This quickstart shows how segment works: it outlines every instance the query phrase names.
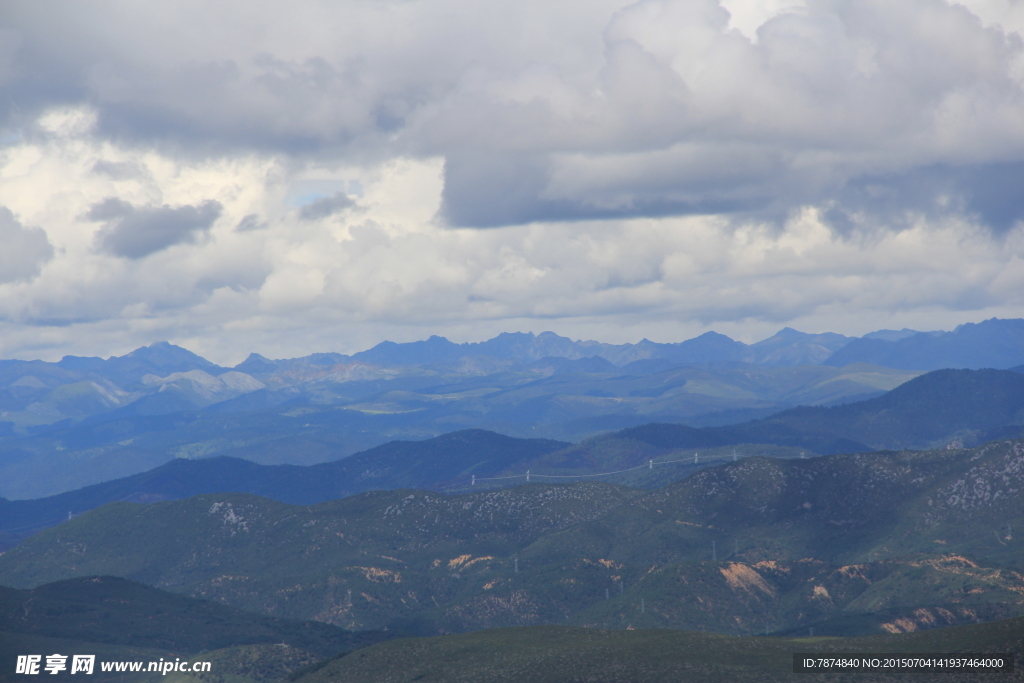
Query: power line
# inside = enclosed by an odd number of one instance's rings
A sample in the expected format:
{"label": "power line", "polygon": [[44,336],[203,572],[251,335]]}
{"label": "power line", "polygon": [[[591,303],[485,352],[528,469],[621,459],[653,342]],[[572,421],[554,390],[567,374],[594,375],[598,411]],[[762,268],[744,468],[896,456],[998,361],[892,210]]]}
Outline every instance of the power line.
{"label": "power line", "polygon": [[540,474],[530,471],[524,474],[503,476],[499,477],[481,477],[473,475],[471,480],[473,485],[478,481],[491,481],[515,479],[524,479],[528,481],[535,477],[564,479],[569,478],[585,478],[606,476],[616,474],[633,471],[646,468],[651,469],[656,465],[660,466],[684,462],[689,463],[689,458],[656,462],[650,459],[647,465],[639,465],[634,467],[618,470],[591,474],[559,475]]}
{"label": "power line", "polygon": [[40,526],[47,528],[55,526],[63,521],[70,521],[74,516],[78,516],[110,502],[128,502],[128,499],[140,494],[145,494],[145,491],[139,490],[128,494],[122,497],[90,508],[81,513],[73,515],[70,510],[66,520],[63,517],[55,519],[37,522],[23,526],[11,528],[0,528],[0,532],[13,532]]}
{"label": "power line", "polygon": [[67,521],[62,517],[57,519],[44,521],[39,522],[19,527],[9,528],[0,528],[0,531],[5,532],[10,532],[23,530],[41,526],[45,527],[54,526],[63,521]]}

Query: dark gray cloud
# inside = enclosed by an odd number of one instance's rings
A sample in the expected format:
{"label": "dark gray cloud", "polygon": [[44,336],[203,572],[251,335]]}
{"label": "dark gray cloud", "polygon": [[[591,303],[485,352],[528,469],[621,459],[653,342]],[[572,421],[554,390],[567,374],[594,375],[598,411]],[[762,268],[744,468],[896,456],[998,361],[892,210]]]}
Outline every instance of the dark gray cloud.
{"label": "dark gray cloud", "polygon": [[[692,159],[666,163],[664,159],[645,159],[646,169],[629,169],[616,177],[582,182],[583,192],[552,193],[551,188],[559,184],[556,174],[578,179],[585,177],[586,172],[574,173],[572,169],[558,169],[548,155],[505,154],[461,152],[448,155],[445,166],[445,180],[441,213],[448,223],[462,227],[495,227],[542,221],[671,216],[678,215],[763,212],[773,207],[778,197],[783,176],[765,178],[762,174],[771,162],[764,159],[765,154],[737,154],[732,150],[708,151],[706,163],[691,165]],[[596,159],[585,163],[599,175],[603,167],[629,165],[630,160]]]}
{"label": "dark gray cloud", "polygon": [[824,216],[830,225],[845,232],[865,223],[898,227],[919,216],[937,219],[950,214],[965,216],[987,226],[995,233],[1004,233],[1024,219],[1024,162],[957,165],[938,164],[917,169],[907,173],[872,174],[852,179],[837,192],[834,201]]}
{"label": "dark gray cloud", "polygon": [[95,163],[92,169],[95,173],[106,176],[114,180],[127,180],[140,179],[148,177],[147,171],[142,167],[136,163],[128,162],[115,162],[104,160],[100,160]]}
{"label": "dark gray cloud", "polygon": [[338,192],[333,195],[316,200],[309,204],[301,208],[299,214],[301,219],[306,220],[316,220],[325,218],[352,207],[356,204],[349,196],[342,192]]}
{"label": "dark gray cloud", "polygon": [[257,214],[248,214],[239,222],[235,229],[240,232],[247,232],[264,229],[268,226],[267,222],[260,219]]}
{"label": "dark gray cloud", "polygon": [[809,1],[805,11],[778,15],[761,26],[755,43],[726,28],[729,19],[715,0],[641,0],[622,9],[610,21],[604,35],[606,51],[597,84],[600,96],[577,95],[576,109],[558,97],[567,93],[559,83],[534,77],[532,100],[522,97],[523,82],[467,84],[421,123],[420,136],[446,157],[443,214],[454,225],[488,227],[530,221],[716,213],[775,221],[806,205],[831,206],[833,223],[852,225],[859,216],[878,225],[903,225],[908,217],[960,214],[1001,233],[1022,219],[1021,168],[1024,164],[1024,121],[1017,113],[1024,90],[1013,65],[1024,56],[1021,35],[985,26],[963,6],[936,0],[910,0],[906,5]]}
{"label": "dark gray cloud", "polygon": [[0,205],[0,283],[28,280],[39,274],[42,266],[53,257],[54,250],[42,228],[23,226],[9,209]]}
{"label": "dark gray cloud", "polygon": [[141,258],[176,244],[195,241],[197,237],[209,230],[220,215],[223,208],[220,202],[209,200],[197,205],[186,205],[173,208],[166,205],[157,207],[137,207],[120,199],[111,197],[92,206],[84,217],[88,220],[105,222],[104,226],[97,236],[97,244],[102,250],[117,256],[133,259]]}

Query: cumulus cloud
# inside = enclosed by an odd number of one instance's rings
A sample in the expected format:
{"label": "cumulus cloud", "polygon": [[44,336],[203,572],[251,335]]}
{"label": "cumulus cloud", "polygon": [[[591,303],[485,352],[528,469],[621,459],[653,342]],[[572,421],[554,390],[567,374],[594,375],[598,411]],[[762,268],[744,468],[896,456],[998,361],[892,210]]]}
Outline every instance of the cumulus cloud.
{"label": "cumulus cloud", "polygon": [[885,326],[937,328],[986,317],[1024,315],[1024,185],[1024,38],[1024,11],[1005,0],[871,2],[846,0],[568,0],[540,3],[474,3],[462,0],[301,3],[294,12],[266,2],[143,4],[10,1],[0,42],[0,202],[19,217],[12,239],[37,245],[0,268],[0,354],[37,347],[109,354],[111,339],[129,346],[167,337],[219,355],[356,349],[389,336],[406,340],[441,332],[466,340],[510,329],[547,329],[620,341],[649,337],[669,341],[715,328],[750,340],[783,324],[858,333]]}
{"label": "cumulus cloud", "polygon": [[[19,164],[27,169],[19,182],[0,182],[0,197],[33,223],[45,221],[60,249],[40,278],[0,286],[0,355],[124,352],[152,338],[171,338],[222,362],[236,362],[253,350],[284,356],[329,349],[354,352],[386,337],[407,340],[438,332],[459,339],[478,339],[509,329],[542,330],[621,341],[649,338],[668,342],[715,329],[753,341],[785,324],[857,334],[898,323],[932,329],[986,317],[1024,314],[1024,227],[1017,225],[995,240],[979,219],[918,216],[895,229],[858,225],[841,232],[828,219],[828,207],[805,207],[779,223],[705,215],[543,222],[486,230],[450,228],[434,220],[443,199],[445,160],[396,160],[384,166],[334,168],[330,172],[362,187],[358,213],[344,212],[329,222],[303,221],[286,200],[292,188],[329,172],[323,168],[305,168],[300,176],[281,162],[178,161],[66,139],[58,143],[25,143],[0,171],[11,176]],[[197,214],[204,201],[218,201],[222,215],[189,250],[161,249],[142,259],[125,258],[81,237],[81,218],[87,214],[103,225],[98,234],[138,215],[189,207]],[[120,159],[149,164],[143,179],[116,181],[91,173],[98,149]],[[114,183],[131,200],[110,198]],[[148,199],[162,190],[165,202]],[[238,230],[258,221],[261,229]]]}
{"label": "cumulus cloud", "polygon": [[[133,5],[64,3],[60,12],[17,0],[6,7],[13,33],[0,93],[10,104],[8,123],[56,104],[87,100],[96,108],[99,133],[138,144],[169,143],[195,151],[284,153],[296,158],[354,158],[382,162],[407,154],[446,158],[443,216],[455,226],[511,225],[527,221],[757,211],[777,217],[808,203],[836,202],[845,213],[927,211],[937,204],[964,207],[1002,230],[1021,217],[1020,207],[984,193],[994,169],[1024,161],[1024,124],[1019,114],[1024,66],[1020,13],[1000,0],[910,0],[894,3],[841,0],[617,0],[501,4],[482,9],[467,1],[358,3],[305,2],[300,12],[282,12],[276,3],[180,3],[156,13]],[[863,191],[881,177],[913,190],[900,201]],[[927,186],[938,172],[940,186]]]}
{"label": "cumulus cloud", "polygon": [[[763,210],[783,214],[804,203],[841,202],[880,176],[919,190],[895,202],[890,194],[876,204],[862,192],[850,211],[894,205],[897,212],[928,210],[937,203],[960,202],[1001,229],[1022,217],[1020,208],[983,192],[994,167],[1024,159],[1024,123],[1020,117],[1022,46],[1020,35],[985,26],[963,6],[928,0],[903,3],[809,2],[804,9],[772,16],[757,29],[755,41],[730,28],[728,12],[714,0],[642,0],[614,14],[604,34],[605,56],[590,95],[520,73],[499,85],[467,81],[436,110],[422,117],[422,137],[440,150],[458,148],[446,175],[445,212],[456,224],[511,224],[544,216],[649,215]],[[494,194],[506,199],[489,210]]]}
{"label": "cumulus cloud", "polygon": [[38,275],[43,265],[52,258],[54,251],[43,229],[23,226],[8,208],[0,205],[0,242],[3,246],[0,250],[0,283],[28,280]]}
{"label": "cumulus cloud", "polygon": [[221,214],[223,207],[218,201],[208,200],[196,206],[188,205],[173,208],[165,205],[158,207],[138,207],[117,198],[112,197],[93,205],[85,215],[88,220],[105,222],[105,227],[97,234],[97,242],[101,249],[115,255],[132,259],[139,259],[171,246],[185,242],[193,242],[203,233],[207,231]]}

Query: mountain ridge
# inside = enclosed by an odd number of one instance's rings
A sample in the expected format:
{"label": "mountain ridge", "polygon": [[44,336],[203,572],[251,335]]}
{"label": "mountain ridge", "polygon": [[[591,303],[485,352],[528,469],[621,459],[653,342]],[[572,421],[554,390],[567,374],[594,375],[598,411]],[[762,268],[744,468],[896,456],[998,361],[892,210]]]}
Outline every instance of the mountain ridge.
{"label": "mountain ridge", "polygon": [[[394,627],[428,634],[504,626],[558,623],[620,628],[686,628],[749,634],[814,627],[822,634],[852,635],[1006,618],[1024,614],[1024,565],[1010,526],[1024,525],[1024,492],[1017,483],[1024,468],[1024,440],[991,443],[975,449],[887,452],[782,460],[754,456],[706,469],[660,489],[645,491],[596,482],[561,485],[541,483],[454,495],[411,490],[377,491],[309,506],[289,505],[247,494],[210,494],[154,504],[112,503],[31,538],[0,556],[0,584],[25,587],[86,574],[114,574],[176,592],[288,618],[321,620],[350,629]],[[648,611],[636,610],[642,597]]]}
{"label": "mountain ridge", "polygon": [[1024,357],[1024,320],[992,318],[979,323],[969,323],[957,326],[953,331],[940,333],[926,332],[903,336],[897,339],[869,338],[854,339],[825,360],[823,364],[838,367],[858,362],[866,362],[894,368],[922,370],[932,370],[942,368],[961,369],[1005,369],[1019,365]]}

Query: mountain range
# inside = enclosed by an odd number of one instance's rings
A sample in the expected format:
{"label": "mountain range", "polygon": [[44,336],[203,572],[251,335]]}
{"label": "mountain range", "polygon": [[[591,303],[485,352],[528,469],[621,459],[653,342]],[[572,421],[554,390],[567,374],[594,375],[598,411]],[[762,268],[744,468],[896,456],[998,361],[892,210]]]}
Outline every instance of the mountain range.
{"label": "mountain range", "polygon": [[[152,502],[212,493],[250,493],[293,505],[319,503],[375,489],[414,488],[444,492],[472,489],[471,483],[488,487],[521,483],[528,469],[539,481],[569,481],[615,471],[606,480],[638,487],[656,487],[734,457],[766,456],[784,458],[863,452],[879,449],[926,449],[930,447],[975,445],[987,440],[1024,434],[1024,374],[1010,371],[942,370],[920,376],[882,396],[835,407],[793,409],[765,419],[727,426],[695,428],[677,424],[650,424],[607,433],[576,444],[548,439],[521,439],[478,429],[462,430],[419,441],[393,441],[343,459],[310,466],[262,465],[238,458],[177,459],[146,472],[96,484],[46,498],[18,501],[0,500],[0,550],[41,529],[101,505],[117,501]],[[702,451],[702,457],[693,460],[694,450]]]}
{"label": "mountain range", "polygon": [[[550,335],[506,335],[478,344],[453,344],[439,337],[407,345],[386,343],[359,354],[272,361],[254,354],[234,368],[222,368],[171,344],[155,344],[122,357],[0,363],[7,431],[0,433],[0,486],[13,500],[0,500],[0,666],[11,668],[13,653],[89,648],[107,659],[203,658],[216,663],[218,679],[242,683],[337,680],[478,680],[508,675],[601,681],[595,661],[616,670],[615,680],[789,680],[783,659],[797,647],[921,651],[1012,648],[1024,606],[1024,565],[1014,530],[1024,524],[1024,379],[1018,321],[993,320],[944,333],[882,331],[857,339],[786,331],[749,346],[712,333],[680,344],[605,345]],[[173,683],[203,683],[205,677],[173,674]],[[667,646],[688,653],[683,659],[662,654]]]}
{"label": "mountain range", "polygon": [[994,319],[943,333],[882,330],[856,340],[836,334],[807,334],[788,329],[750,346],[713,332],[679,343],[606,344],[543,334],[508,333],[480,343],[455,344],[440,337],[406,344],[385,343],[352,355],[321,353],[291,360],[271,360],[254,354],[232,369],[218,366],[184,349],[164,342],[106,359],[68,356],[57,362],[0,361],[0,494],[9,498],[42,497],[145,471],[176,458],[241,457],[265,464],[311,464],[334,460],[396,439],[419,440],[460,429],[481,428],[523,438],[539,437],[575,442],[605,431],[662,421],[704,428],[741,423],[799,406],[833,406],[879,396],[932,367],[1010,367],[1024,363],[1024,321]]}
{"label": "mountain range", "polygon": [[[222,367],[165,341],[111,358],[67,356],[56,362],[0,360],[0,423],[8,433],[23,433],[34,428],[115,412],[119,415],[150,415],[204,407],[265,389],[270,394],[285,388],[303,387],[316,391],[311,385],[386,382],[400,377],[421,376],[443,368],[446,374],[472,376],[528,371],[534,379],[564,370],[599,373],[623,370],[625,375],[645,375],[672,367],[735,363],[774,368],[820,365],[840,368],[857,363],[918,372],[944,368],[1007,368],[1024,364],[1024,320],[993,320],[960,326],[951,332],[878,331],[856,339],[833,333],[806,334],[787,327],[768,339],[748,345],[713,332],[679,343],[642,342],[616,345],[590,341],[576,341],[550,333],[505,333],[485,342],[456,344],[436,335],[425,341],[406,343],[383,342],[372,348],[355,354],[319,353],[297,359],[271,360],[254,353],[232,369]],[[295,399],[294,393],[256,400],[270,403]],[[557,359],[588,362],[578,364],[556,363]]]}
{"label": "mountain range", "polygon": [[[239,458],[220,456],[197,459],[177,458],[150,471],[43,498],[11,501],[0,498],[0,549],[66,518],[114,501],[154,502],[217,492],[253,493],[286,503],[310,505],[370,490],[409,488],[438,491],[466,491],[479,478],[479,486],[513,485],[524,482],[525,472],[532,471],[535,481],[560,481],[591,477],[603,472],[619,472],[605,480],[642,488],[658,487],[734,456],[800,457],[887,449],[973,446],[987,440],[1024,435],[1024,373],[993,370],[943,370],[924,374],[877,398],[829,408],[796,408],[770,417],[729,426],[696,428],[677,424],[650,424],[612,432],[574,444],[546,439],[520,439],[478,429],[462,430],[420,441],[394,441],[342,459],[309,466],[263,465]],[[704,457],[694,458],[696,448]]]}
{"label": "mountain range", "polygon": [[[172,389],[152,394],[124,407],[75,422],[55,424],[31,434],[0,437],[0,495],[12,498],[40,497],[147,470],[176,458],[199,458],[225,454],[267,464],[313,464],[337,459],[393,440],[419,440],[464,428],[481,428],[523,438],[541,437],[573,442],[604,431],[658,421],[687,423],[697,426],[740,422],[798,405],[828,403],[877,395],[914,377],[917,373],[869,366],[769,368],[754,366],[731,366],[714,368],[676,367],[655,372],[629,373],[600,359],[567,360],[558,358],[538,361],[525,370],[472,376],[419,367],[391,380],[335,382],[315,381],[275,390],[260,390],[206,407],[163,413],[149,410],[157,401],[165,409],[184,394]],[[590,367],[597,362],[611,366],[597,373]]]}

